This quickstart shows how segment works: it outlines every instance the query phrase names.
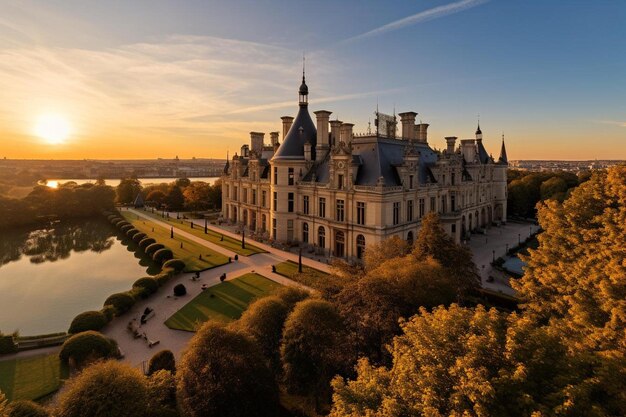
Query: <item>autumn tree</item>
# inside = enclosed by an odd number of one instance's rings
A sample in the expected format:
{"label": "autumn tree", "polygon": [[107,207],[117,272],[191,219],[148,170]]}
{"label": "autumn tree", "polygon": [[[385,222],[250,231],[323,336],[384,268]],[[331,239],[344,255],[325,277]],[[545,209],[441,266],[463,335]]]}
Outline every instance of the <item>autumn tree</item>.
{"label": "autumn tree", "polygon": [[555,199],[559,201],[563,201],[565,199],[568,188],[569,188],[565,180],[561,177],[555,176],[541,183],[540,190],[541,200]]}
{"label": "autumn tree", "polygon": [[266,363],[259,349],[251,339],[242,332],[235,331],[213,322],[207,322],[198,331],[190,342],[187,350],[182,358],[177,371],[178,402],[184,412],[190,417],[275,417],[278,405],[278,388]]}
{"label": "autumn tree", "polygon": [[209,205],[209,201],[211,194],[211,185],[207,183],[199,181],[196,181],[185,187],[183,193],[185,201],[185,207],[192,210],[203,210],[207,209]]}
{"label": "autumn tree", "polygon": [[122,417],[140,417],[149,415],[148,404],[148,392],[145,377],[136,369],[124,364],[113,361],[97,363],[87,368],[75,377],[70,380],[60,395],[56,417],[107,417],[111,416]]}
{"label": "autumn tree", "polygon": [[168,191],[166,195],[165,202],[170,210],[180,210],[184,207],[185,199],[180,187],[176,185],[173,185],[168,188]]}
{"label": "autumn tree", "polygon": [[411,248],[406,241],[395,235],[385,240],[367,246],[364,255],[364,260],[365,270],[372,270],[376,268],[384,262],[390,259],[403,256],[410,252]]}
{"label": "autumn tree", "polygon": [[139,192],[141,192],[142,188],[140,181],[136,178],[122,178],[119,184],[116,189],[116,202],[122,204],[129,204],[133,202]]}
{"label": "autumn tree", "polygon": [[164,202],[166,198],[166,195],[163,191],[156,189],[149,192],[146,197],[146,202],[150,202],[155,204],[159,206]]}

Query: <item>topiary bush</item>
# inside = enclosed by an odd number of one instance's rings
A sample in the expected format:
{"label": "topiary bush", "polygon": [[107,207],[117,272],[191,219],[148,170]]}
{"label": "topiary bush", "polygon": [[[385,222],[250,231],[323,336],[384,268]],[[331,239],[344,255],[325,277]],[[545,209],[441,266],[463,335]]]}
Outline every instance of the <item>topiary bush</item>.
{"label": "topiary bush", "polygon": [[185,262],[179,259],[171,259],[163,263],[163,269],[171,269],[175,271],[176,272],[181,272],[186,267]]}
{"label": "topiary bush", "polygon": [[152,257],[154,261],[159,263],[163,263],[173,258],[173,253],[171,250],[166,248],[164,248],[157,250],[152,256]]}
{"label": "topiary bush", "polygon": [[115,308],[116,316],[118,316],[124,313],[129,310],[135,304],[135,300],[133,296],[126,292],[113,294],[106,299],[103,306],[112,306]]}
{"label": "topiary bush", "polygon": [[152,244],[156,243],[156,240],[150,237],[146,237],[139,242],[139,247],[143,250],[145,251],[148,246]]}
{"label": "topiary bush", "polygon": [[133,285],[133,289],[137,288],[141,288],[143,297],[144,298],[149,295],[155,293],[158,289],[159,285],[155,278],[149,277],[144,277],[137,280]]}
{"label": "topiary bush", "polygon": [[183,296],[187,294],[186,287],[182,284],[178,284],[174,287],[173,291],[175,296]]}
{"label": "topiary bush", "polygon": [[49,417],[50,415],[48,411],[42,406],[32,401],[26,400],[18,400],[10,403],[7,408],[6,413],[6,417]]}
{"label": "topiary bush", "polygon": [[64,342],[59,353],[59,357],[64,364],[70,364],[70,360],[79,368],[91,361],[104,358],[114,358],[118,356],[117,342],[104,336],[100,333],[95,331],[87,331],[73,335]]}
{"label": "topiary bush", "polygon": [[110,305],[106,305],[100,310],[108,322],[112,321],[115,316],[116,311],[114,306]]}
{"label": "topiary bush", "polygon": [[165,271],[155,276],[154,278],[160,286],[162,286],[170,279],[172,275],[170,272],[171,271]]}
{"label": "topiary bush", "polygon": [[131,224],[125,224],[120,227],[120,230],[125,233],[134,228]]}
{"label": "topiary bush", "polygon": [[120,227],[127,225],[131,225],[126,220],[122,219],[115,223],[115,224],[118,228],[122,228]]}
{"label": "topiary bush", "polygon": [[72,321],[68,333],[74,334],[90,330],[93,330],[97,331],[102,329],[108,322],[107,317],[100,311],[87,311],[77,315]]}
{"label": "topiary bush", "polygon": [[166,247],[162,244],[158,243],[152,243],[145,248],[145,253],[152,256],[155,252],[161,249],[165,248]]}
{"label": "topiary bush", "polygon": [[140,231],[135,228],[133,228],[126,231],[126,235],[132,239],[136,234],[140,233]]}
{"label": "topiary bush", "polygon": [[160,370],[164,370],[169,371],[174,375],[176,371],[175,358],[173,354],[170,350],[161,350],[154,355],[150,360],[148,366],[148,375],[151,375],[156,372]]}
{"label": "topiary bush", "polygon": [[138,244],[145,238],[148,236],[144,233],[142,232],[138,232],[140,233],[135,234],[132,238],[133,241]]}

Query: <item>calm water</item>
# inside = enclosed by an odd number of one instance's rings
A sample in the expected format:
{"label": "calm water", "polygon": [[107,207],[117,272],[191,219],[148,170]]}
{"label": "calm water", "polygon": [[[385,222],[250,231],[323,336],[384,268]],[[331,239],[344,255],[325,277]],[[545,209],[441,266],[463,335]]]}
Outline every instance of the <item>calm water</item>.
{"label": "calm water", "polygon": [[[79,185],[86,183],[94,183],[97,179],[51,179],[47,181],[47,185],[53,188],[57,187],[59,183],[75,182]],[[143,186],[150,184],[169,183],[174,181],[178,178],[139,178]],[[196,178],[188,178],[192,181],[202,181],[211,184],[216,181],[220,177],[198,177]],[[105,184],[111,186],[115,187],[120,184],[120,179],[105,179]]]}
{"label": "calm water", "polygon": [[0,238],[0,331],[7,333],[17,330],[23,335],[33,335],[67,330],[72,319],[83,311],[100,309],[107,296],[113,293],[130,289],[134,281],[140,277],[158,272],[154,265],[136,253],[134,244],[126,238],[122,241],[112,226],[103,220],[92,220],[68,221],[54,224],[47,228],[2,231]]}

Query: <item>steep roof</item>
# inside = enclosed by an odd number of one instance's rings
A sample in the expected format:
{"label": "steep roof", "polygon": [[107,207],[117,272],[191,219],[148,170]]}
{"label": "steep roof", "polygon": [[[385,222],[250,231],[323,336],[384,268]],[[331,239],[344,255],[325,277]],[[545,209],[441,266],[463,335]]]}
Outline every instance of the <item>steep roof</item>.
{"label": "steep roof", "polygon": [[299,111],[291,127],[279,148],[273,158],[275,160],[304,159],[304,144],[308,142],[311,144],[311,148],[312,158],[315,159],[315,152],[317,133],[316,128],[309,114],[307,106],[301,104]]}
{"label": "steep roof", "polygon": [[480,163],[484,164],[488,163],[489,159],[489,155],[486,150],[483,144],[482,145],[482,140],[477,140],[477,147],[478,155]]}
{"label": "steep roof", "polygon": [[501,149],[499,160],[500,163],[508,164],[508,159],[504,140],[504,136],[503,135]]}

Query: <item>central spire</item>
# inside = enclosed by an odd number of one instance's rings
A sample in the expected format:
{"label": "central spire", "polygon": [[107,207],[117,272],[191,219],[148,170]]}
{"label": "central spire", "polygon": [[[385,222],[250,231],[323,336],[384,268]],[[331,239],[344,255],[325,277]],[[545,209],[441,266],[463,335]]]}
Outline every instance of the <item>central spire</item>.
{"label": "central spire", "polygon": [[300,106],[304,106],[304,107],[308,106],[308,88],[306,84],[305,77],[305,57],[303,53],[303,65],[302,78],[302,82],[299,89],[299,102]]}

